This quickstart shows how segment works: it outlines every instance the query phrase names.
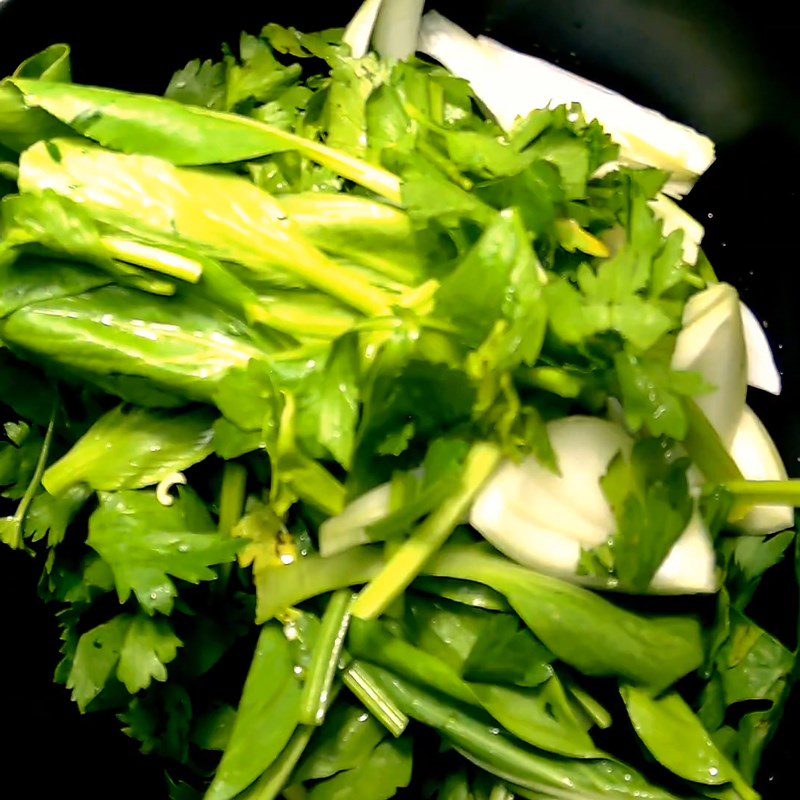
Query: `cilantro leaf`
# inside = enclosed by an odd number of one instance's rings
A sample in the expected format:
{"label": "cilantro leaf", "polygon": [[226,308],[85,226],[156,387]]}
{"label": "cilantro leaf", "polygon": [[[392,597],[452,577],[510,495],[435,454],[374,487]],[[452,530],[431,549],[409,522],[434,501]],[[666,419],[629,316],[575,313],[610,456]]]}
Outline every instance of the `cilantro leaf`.
{"label": "cilantro leaf", "polygon": [[518,619],[508,615],[496,614],[487,621],[470,650],[461,670],[464,680],[482,683],[499,683],[531,687],[541,685],[553,675],[550,665],[555,657],[522,626]]}
{"label": "cilantro leaf", "polygon": [[175,659],[181,643],[166,620],[137,615],[131,619],[120,653],[117,676],[132,695],[150,686],[152,680],[163,682],[167,679],[166,665]]}
{"label": "cilantro leaf", "polygon": [[36,542],[46,538],[48,547],[53,547],[64,541],[67,529],[74,519],[91,497],[92,491],[86,485],[80,484],[68,489],[56,497],[44,491],[36,495],[26,516],[24,526],[25,536]]}
{"label": "cilantro leaf", "polygon": [[191,490],[182,489],[175,503],[168,507],[161,505],[153,492],[137,492],[101,493],[99,507],[90,518],[88,543],[111,567],[121,603],[133,592],[146,613],[171,613],[178,590],[170,577],[195,583],[216,579],[217,574],[211,567],[232,562],[238,549],[237,543],[218,534],[203,503]]}
{"label": "cilantro leaf", "polygon": [[532,366],[539,354],[545,327],[545,308],[541,294],[541,266],[517,211],[506,211],[499,214],[464,260],[442,283],[436,297],[436,311],[457,326],[467,344],[475,348],[488,337],[498,322],[506,323],[503,335],[508,352],[505,360],[511,366],[522,361]]}
{"label": "cilantro leaf", "polygon": [[616,372],[627,424],[632,431],[645,429],[653,436],[667,436],[682,441],[687,437],[689,422],[682,399],[704,393],[708,389],[701,375],[697,373],[672,371],[668,366],[655,359],[640,358],[630,353],[622,352],[615,359]]}
{"label": "cilantro leaf", "polygon": [[152,680],[167,681],[166,664],[174,660],[181,643],[165,620],[153,620],[141,615],[121,615],[85,633],[78,640],[67,681],[67,688],[72,690],[73,699],[82,711],[97,697],[112,677],[117,677],[133,695],[150,685]]}
{"label": "cilantro leaf", "polygon": [[120,654],[130,623],[130,617],[120,616],[83,634],[78,641],[67,682],[67,688],[72,691],[72,698],[84,712],[90,702],[97,697],[114,674],[119,662]]}
{"label": "cilantro leaf", "polygon": [[195,59],[174,74],[166,90],[166,97],[181,103],[200,106],[213,110],[224,110],[226,105],[226,67],[224,63],[216,63],[210,60],[202,61]]}
{"label": "cilantro leaf", "polygon": [[298,435],[306,442],[317,442],[347,469],[352,461],[359,410],[360,355],[358,335],[348,334],[334,343],[323,367],[313,372],[299,389],[298,416]]}
{"label": "cilantro leaf", "polygon": [[163,685],[155,685],[132,700],[127,710],[118,715],[124,726],[123,732],[140,743],[141,751],[146,754],[154,753],[179,762],[185,762],[188,756],[190,740],[192,709],[191,699],[185,688],[174,683]]}
{"label": "cilantro leaf", "polygon": [[647,199],[633,181],[627,181],[626,240],[622,247],[608,259],[598,260],[595,267],[581,263],[576,272],[575,285],[566,279],[553,282],[546,289],[553,331],[567,344],[580,344],[601,333],[614,331],[627,341],[635,352],[641,353],[651,348],[668,332],[678,326],[679,320],[671,306],[658,299],[683,279],[685,272],[681,266],[681,242],[679,237],[663,238],[662,226],[647,203]]}
{"label": "cilantro leaf", "polygon": [[[443,363],[432,353],[427,353],[425,336],[402,331],[386,344],[366,377],[362,418],[357,437],[356,453],[349,479],[353,491],[369,488],[387,480],[395,470],[415,466],[413,457],[418,446],[469,423],[476,393],[467,374],[454,365]],[[398,446],[391,450],[396,454],[395,458],[380,454],[390,451],[386,446],[389,441]]]}
{"label": "cilantro leaf", "polygon": [[[733,756],[745,779],[752,780],[757,772],[763,752],[781,717],[795,667],[795,656],[777,640],[764,631],[737,609],[730,609],[729,632],[714,661],[714,671],[702,694],[699,716],[709,730],[717,736],[727,736]],[[726,725],[726,710],[737,705],[744,713],[735,728]]]}
{"label": "cilantro leaf", "polygon": [[688,524],[694,509],[687,478],[688,459],[672,460],[663,443],[655,439],[645,439],[636,443],[630,457],[620,453],[611,464],[602,481],[603,490],[613,509],[617,523],[617,532],[611,540],[616,574],[622,584],[636,592],[645,592],[659,568]]}
{"label": "cilantro leaf", "polygon": [[243,32],[240,39],[240,64],[229,56],[227,63],[225,105],[227,109],[232,109],[247,101],[253,101],[264,103],[274,100],[278,93],[297,81],[303,72],[298,64],[284,66],[275,57],[270,46],[262,40]]}

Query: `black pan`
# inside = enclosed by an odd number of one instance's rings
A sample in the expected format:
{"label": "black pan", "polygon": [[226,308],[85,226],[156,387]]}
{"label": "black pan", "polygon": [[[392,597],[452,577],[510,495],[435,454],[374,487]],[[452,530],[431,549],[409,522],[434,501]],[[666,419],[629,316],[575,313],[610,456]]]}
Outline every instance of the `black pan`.
{"label": "black pan", "polygon": [[[786,380],[782,399],[757,397],[756,409],[767,421],[793,474],[800,473],[800,350],[800,316],[793,287],[800,241],[800,76],[796,64],[800,25],[785,16],[784,2],[729,0],[438,0],[432,4],[473,31],[487,31],[514,47],[544,56],[702,130],[719,143],[719,160],[689,198],[688,209],[707,226],[706,252],[722,277],[735,283],[767,326]],[[63,690],[50,684],[59,646],[52,614],[35,600],[36,571],[25,557],[0,552],[0,726],[9,741],[1,746],[0,796],[8,796],[17,785],[28,798],[78,795],[82,800],[136,798],[159,800],[167,796],[158,763],[141,757],[104,717],[80,719]],[[186,0],[139,0],[130,4],[91,0],[0,0],[0,75],[9,73],[21,59],[57,40],[73,44],[76,81],[161,93],[172,71],[196,56],[215,57],[220,41],[234,41],[243,28],[255,33],[268,20],[310,29],[343,24],[358,2],[275,3],[232,0],[208,5]],[[800,740],[800,703],[794,702],[766,760],[762,789],[767,800],[782,800],[798,796],[796,741]],[[757,601],[759,622],[788,642],[795,642],[797,601],[789,564],[769,581]]]}

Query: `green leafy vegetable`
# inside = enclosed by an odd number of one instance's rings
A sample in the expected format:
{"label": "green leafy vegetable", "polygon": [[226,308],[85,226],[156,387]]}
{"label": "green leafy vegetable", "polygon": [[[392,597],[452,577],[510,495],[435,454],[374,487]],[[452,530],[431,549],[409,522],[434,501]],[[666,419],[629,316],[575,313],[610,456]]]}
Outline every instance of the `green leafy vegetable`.
{"label": "green leafy vegetable", "polygon": [[[649,111],[598,121],[590,90],[585,110],[549,82],[574,80],[489,41],[479,43],[433,13],[421,26],[422,51],[468,50],[462,65],[472,82],[412,53],[422,0],[366,0],[351,26],[310,33],[274,24],[176,72],[162,97],[71,83],[70,48],[56,44],[34,55],[0,83],[0,464],[0,539],[41,562],[40,596],[56,608],[62,653],[56,676],[83,710],[114,717],[142,751],[162,758],[170,800],[386,800],[398,796],[464,800],[678,800],[675,796],[757,800],[758,767],[798,677],[797,654],[773,635],[754,598],[781,596],[792,532],[787,506],[800,506],[800,491],[745,403],[745,350],[735,289],[721,286],[699,246],[703,228],[663,194],[689,188],[684,171],[650,169],[646,141],[698,136]],[[578,432],[572,449],[564,444],[575,420],[603,426],[610,449]],[[487,108],[494,70],[509,62],[519,72]],[[520,97],[534,85],[544,106],[518,118]],[[716,431],[713,405],[730,409],[729,429]],[[715,365],[731,362],[741,380],[725,383]]]}

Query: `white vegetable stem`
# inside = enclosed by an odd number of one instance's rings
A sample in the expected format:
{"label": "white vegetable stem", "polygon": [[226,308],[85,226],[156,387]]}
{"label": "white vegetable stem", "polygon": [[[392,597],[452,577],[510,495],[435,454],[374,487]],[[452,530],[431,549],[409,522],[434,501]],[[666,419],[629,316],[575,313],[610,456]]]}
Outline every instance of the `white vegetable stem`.
{"label": "white vegetable stem", "polygon": [[423,19],[418,48],[443,64],[455,74],[469,81],[478,96],[506,130],[510,130],[518,119],[537,109],[579,102],[587,118],[598,120],[621,148],[622,160],[635,165],[653,166],[671,172],[672,180],[668,191],[679,196],[689,190],[695,179],[706,171],[715,160],[714,144],[711,140],[685,125],[670,120],[658,112],[638,105],[619,94],[538,58],[517,52],[486,37],[474,38],[465,31],[436,12],[431,12]]}
{"label": "white vegetable stem", "polygon": [[425,0],[384,0],[383,6],[377,20],[373,37],[373,43],[376,50],[382,57],[405,60],[416,52],[423,9]]}
{"label": "white vegetable stem", "polygon": [[404,60],[415,54],[424,2],[424,0],[366,0],[360,8],[345,31],[343,41],[351,47],[352,55],[358,58],[364,57],[372,44],[377,52],[385,58]]}
{"label": "white vegetable stem", "polygon": [[[633,441],[617,424],[591,417],[571,417],[548,424],[548,432],[561,469],[561,476],[548,472],[534,459],[528,459],[521,464],[506,462],[479,495],[473,507],[470,522],[489,542],[518,563],[572,580],[578,580],[577,572],[582,552],[604,544],[616,533],[616,521],[601,488],[600,481],[617,452],[631,449]],[[687,529],[661,566],[652,584],[653,591],[673,593],[713,593],[717,587],[714,552],[710,537],[699,514],[695,514]]]}

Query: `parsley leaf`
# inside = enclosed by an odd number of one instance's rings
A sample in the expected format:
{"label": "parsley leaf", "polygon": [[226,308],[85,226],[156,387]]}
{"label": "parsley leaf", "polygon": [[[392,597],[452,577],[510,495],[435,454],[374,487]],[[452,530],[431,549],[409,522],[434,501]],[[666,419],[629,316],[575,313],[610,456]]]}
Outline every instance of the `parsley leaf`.
{"label": "parsley leaf", "polygon": [[54,496],[80,483],[85,483],[95,490],[112,491],[123,489],[136,489],[157,484],[170,475],[202,461],[213,452],[213,413],[208,409],[174,412],[119,406],[99,419],[63,458],[48,469],[43,478],[43,485]]}
{"label": "parsley leaf", "polygon": [[670,367],[654,359],[641,358],[623,351],[614,359],[627,426],[634,431],[645,429],[653,436],[666,436],[683,441],[688,434],[689,422],[683,403],[683,398],[692,397],[703,393],[709,389],[699,373],[672,371]]}
{"label": "parsley leaf", "polygon": [[217,573],[210,567],[232,562],[238,549],[237,543],[217,533],[204,504],[191,490],[181,489],[178,498],[172,506],[161,506],[154,493],[130,491],[100,494],[100,507],[90,517],[88,543],[111,567],[121,603],[133,592],[146,613],[171,613],[178,590],[170,577],[194,583],[216,579]]}
{"label": "parsley leaf", "polygon": [[616,574],[623,586],[637,592],[645,592],[659,568],[689,523],[694,507],[687,481],[688,459],[673,460],[662,442],[655,439],[645,439],[636,443],[630,457],[620,453],[611,464],[602,482],[603,490],[613,509],[617,523],[617,532],[613,538],[612,545]]}
{"label": "parsley leaf", "polygon": [[46,538],[48,547],[53,547],[64,541],[67,529],[74,519],[91,497],[92,491],[86,485],[80,484],[68,489],[56,497],[44,491],[36,495],[26,516],[24,526],[25,536],[36,542]]}
{"label": "parsley leaf", "polygon": [[181,643],[165,620],[154,620],[142,615],[121,615],[85,633],[78,640],[67,681],[67,688],[71,689],[73,698],[82,712],[98,696],[111,678],[115,677],[123,683],[132,695],[150,686],[152,680],[167,681],[166,665],[175,659]]}
{"label": "parsley leaf", "polygon": [[522,362],[532,365],[540,351],[545,329],[545,307],[541,297],[542,269],[517,211],[506,211],[499,214],[464,260],[443,282],[436,296],[436,311],[457,326],[467,344],[473,347],[480,345],[500,322],[504,323],[503,336],[506,352],[505,361],[510,367]]}

